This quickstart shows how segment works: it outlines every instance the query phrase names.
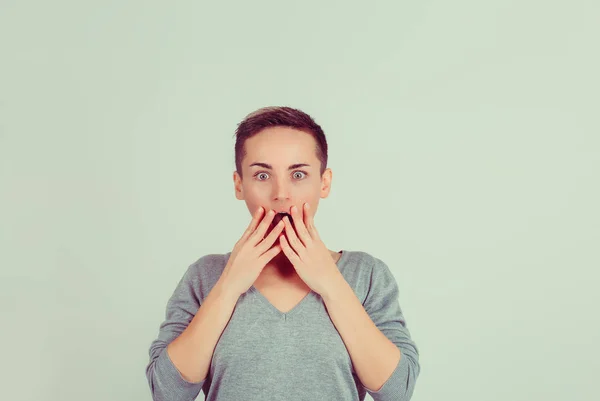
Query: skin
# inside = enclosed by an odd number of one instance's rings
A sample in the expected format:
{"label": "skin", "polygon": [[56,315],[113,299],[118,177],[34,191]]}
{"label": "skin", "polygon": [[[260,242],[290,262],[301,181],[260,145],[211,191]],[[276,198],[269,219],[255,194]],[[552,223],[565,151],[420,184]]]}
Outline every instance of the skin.
{"label": "skin", "polygon": [[[312,216],[316,214],[320,200],[328,197],[331,188],[332,172],[328,167],[320,177],[320,162],[316,155],[316,142],[313,136],[302,131],[289,127],[268,127],[245,141],[246,155],[242,162],[243,181],[235,170],[233,174],[235,195],[238,200],[244,200],[251,216],[260,207],[265,208],[265,214],[270,210],[280,211],[285,210],[291,215],[291,207],[295,205],[299,210],[303,210],[304,203],[309,203]],[[284,253],[280,252],[264,268],[261,274],[292,279],[298,278],[293,266]],[[329,250],[334,261],[339,259],[340,253]],[[254,163],[265,163],[270,165],[272,170],[262,166],[250,166]],[[300,163],[309,165],[288,170],[289,166]],[[265,236],[272,230],[270,226]]]}

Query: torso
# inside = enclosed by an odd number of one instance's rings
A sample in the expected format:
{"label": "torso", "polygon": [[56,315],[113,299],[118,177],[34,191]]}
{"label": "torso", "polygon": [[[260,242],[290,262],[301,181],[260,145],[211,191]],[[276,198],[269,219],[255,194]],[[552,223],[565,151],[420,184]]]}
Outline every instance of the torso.
{"label": "torso", "polygon": [[[298,303],[304,299],[311,290],[296,273],[288,276],[282,276],[274,274],[265,274],[261,273],[253,285],[274,307],[283,313],[287,312],[294,308]],[[335,264],[339,259],[342,254],[330,251]]]}

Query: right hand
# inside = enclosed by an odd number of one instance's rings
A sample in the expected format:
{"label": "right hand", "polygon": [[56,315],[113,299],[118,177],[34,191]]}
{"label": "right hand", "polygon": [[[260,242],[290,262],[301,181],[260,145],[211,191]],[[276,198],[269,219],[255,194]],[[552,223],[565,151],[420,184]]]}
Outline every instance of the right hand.
{"label": "right hand", "polygon": [[278,244],[272,247],[273,243],[277,240],[285,225],[281,220],[278,225],[274,227],[268,236],[264,237],[267,230],[271,224],[276,213],[272,210],[261,219],[263,212],[263,207],[257,209],[249,226],[235,245],[228,260],[221,277],[226,290],[238,296],[244,293],[251,287],[258,277],[266,264],[281,251],[281,246]]}

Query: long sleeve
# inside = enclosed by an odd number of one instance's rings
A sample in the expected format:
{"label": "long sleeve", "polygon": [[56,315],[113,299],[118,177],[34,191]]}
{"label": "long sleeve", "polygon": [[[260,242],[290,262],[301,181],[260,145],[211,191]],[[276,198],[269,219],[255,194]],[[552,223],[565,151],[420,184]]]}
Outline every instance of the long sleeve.
{"label": "long sleeve", "polygon": [[183,378],[169,357],[166,348],[168,344],[179,336],[187,327],[197,312],[200,306],[199,298],[194,290],[198,286],[195,266],[191,265],[187,270],[175,289],[167,304],[165,319],[160,326],[158,338],[153,341],[149,349],[150,360],[146,370],[146,375],[154,401],[191,401],[197,397],[204,383],[191,383]]}
{"label": "long sleeve", "polygon": [[370,396],[376,401],[409,401],[412,396],[417,379],[420,372],[419,355],[417,346],[411,337],[398,300],[399,296],[399,290],[395,278],[385,263],[375,257],[372,269],[370,287],[363,305],[372,320],[382,333],[401,350],[401,358],[396,368],[388,379],[378,391],[373,391],[366,389]]}

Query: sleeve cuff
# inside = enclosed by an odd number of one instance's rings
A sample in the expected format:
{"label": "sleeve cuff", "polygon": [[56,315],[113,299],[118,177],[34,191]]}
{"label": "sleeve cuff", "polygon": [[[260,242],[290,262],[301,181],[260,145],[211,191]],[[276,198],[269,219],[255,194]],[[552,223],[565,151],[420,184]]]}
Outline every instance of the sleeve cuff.
{"label": "sleeve cuff", "polygon": [[408,388],[409,382],[410,366],[409,359],[402,354],[400,361],[391,375],[388,379],[378,391],[372,391],[367,388],[367,391],[374,401],[406,400],[410,398],[405,398],[407,394],[413,394]]}
{"label": "sleeve cuff", "polygon": [[159,384],[159,387],[176,393],[181,395],[181,398],[187,399],[191,397],[195,398],[199,393],[206,379],[197,383],[190,382],[183,378],[173,363],[169,356],[165,347],[155,362],[155,377],[159,380],[164,382]]}

